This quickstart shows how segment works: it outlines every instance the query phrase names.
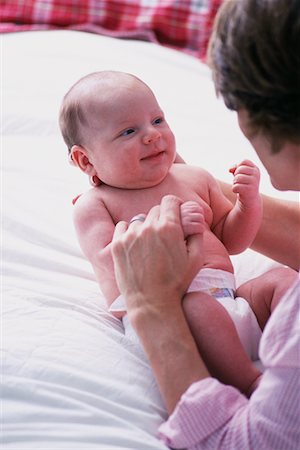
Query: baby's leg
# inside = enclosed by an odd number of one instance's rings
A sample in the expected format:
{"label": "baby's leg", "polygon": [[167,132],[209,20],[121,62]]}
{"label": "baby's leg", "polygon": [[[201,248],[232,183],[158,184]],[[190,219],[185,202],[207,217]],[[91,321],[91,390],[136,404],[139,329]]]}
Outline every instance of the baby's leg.
{"label": "baby's leg", "polygon": [[183,300],[183,308],[190,328],[198,347],[199,351],[211,374],[222,382],[236,387],[242,392],[250,396],[256,385],[261,374],[246,353],[241,343],[234,324],[224,307],[208,294],[199,292],[191,292],[186,294]]}
{"label": "baby's leg", "polygon": [[254,279],[250,280],[239,287],[236,291],[236,296],[244,298],[248,302],[252,309],[262,330],[265,328],[266,323],[274,309],[281,300],[283,296],[296,280],[298,276],[298,273],[292,269],[284,267],[280,267],[271,270]]}

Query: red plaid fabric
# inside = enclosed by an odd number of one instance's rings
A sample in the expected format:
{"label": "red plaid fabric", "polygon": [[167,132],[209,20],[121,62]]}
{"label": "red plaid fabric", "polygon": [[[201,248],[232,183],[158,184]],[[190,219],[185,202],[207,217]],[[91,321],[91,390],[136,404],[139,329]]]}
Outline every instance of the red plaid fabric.
{"label": "red plaid fabric", "polygon": [[213,20],[222,0],[102,0],[0,0],[0,32],[4,33],[18,31],[60,29],[71,29],[98,33],[110,36],[150,40],[186,52],[204,60],[211,31]]}

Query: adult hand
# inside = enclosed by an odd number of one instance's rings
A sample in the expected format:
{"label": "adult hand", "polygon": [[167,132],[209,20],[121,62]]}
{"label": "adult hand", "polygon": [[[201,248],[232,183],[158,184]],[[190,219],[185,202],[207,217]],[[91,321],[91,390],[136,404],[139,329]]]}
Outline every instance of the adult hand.
{"label": "adult hand", "polygon": [[151,209],[144,222],[137,220],[128,225],[125,221],[117,224],[112,242],[112,253],[118,286],[126,301],[128,316],[140,339],[149,360],[168,411],[171,413],[181,396],[192,383],[209,375],[207,370],[201,358],[185,318],[181,303],[182,298],[193,278],[203,264],[203,223],[199,228],[199,233],[185,238],[182,227],[180,206],[183,201],[173,196],[166,196],[162,200],[160,205]]}
{"label": "adult hand", "polygon": [[125,222],[119,222],[116,227],[112,242],[112,252],[116,278],[120,291],[125,297],[129,316],[131,319],[138,313],[142,311],[147,314],[147,309],[162,314],[167,311],[169,313],[174,306],[179,304],[193,278],[203,265],[203,238],[204,223],[199,224],[198,234],[188,236],[185,241],[181,221],[180,206],[182,202],[179,198],[169,195],[163,198],[160,205],[152,208],[143,222],[135,221],[129,225]]}

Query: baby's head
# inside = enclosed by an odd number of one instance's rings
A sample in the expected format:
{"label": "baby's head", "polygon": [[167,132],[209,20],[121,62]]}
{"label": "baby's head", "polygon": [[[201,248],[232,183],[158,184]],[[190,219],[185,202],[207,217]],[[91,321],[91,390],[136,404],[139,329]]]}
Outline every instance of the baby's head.
{"label": "baby's head", "polygon": [[175,158],[175,140],[153,93],[145,83],[133,75],[127,73],[110,71],[91,73],[74,84],[64,97],[60,111],[59,122],[62,134],[73,162],[77,166],[90,177],[96,176],[104,183],[112,186],[126,188],[136,188],[149,187],[157,184],[163,180]]}

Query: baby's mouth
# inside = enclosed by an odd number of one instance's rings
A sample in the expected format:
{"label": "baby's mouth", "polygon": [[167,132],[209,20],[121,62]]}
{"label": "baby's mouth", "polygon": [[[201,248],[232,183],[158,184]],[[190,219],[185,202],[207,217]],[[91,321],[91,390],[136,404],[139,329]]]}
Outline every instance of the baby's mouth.
{"label": "baby's mouth", "polygon": [[160,152],[156,152],[149,155],[140,159],[143,161],[147,161],[147,160],[149,161],[158,159],[166,152],[162,151],[158,151]]}

